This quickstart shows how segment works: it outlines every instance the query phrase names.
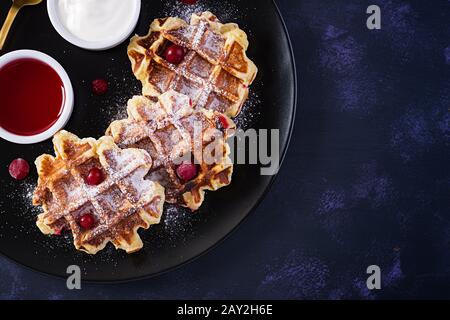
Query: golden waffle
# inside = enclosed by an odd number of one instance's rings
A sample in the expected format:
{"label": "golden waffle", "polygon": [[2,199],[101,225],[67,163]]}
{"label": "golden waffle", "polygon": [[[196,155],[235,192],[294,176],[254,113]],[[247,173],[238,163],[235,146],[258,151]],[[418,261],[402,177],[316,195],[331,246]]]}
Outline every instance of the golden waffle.
{"label": "golden waffle", "polygon": [[[257,66],[245,55],[249,44],[246,33],[233,23],[223,24],[210,12],[204,12],[199,15],[193,14],[189,25],[182,19],[172,17],[154,20],[147,35],[142,37],[136,36],[132,38],[128,48],[128,54],[131,61],[134,74],[143,83],[143,94],[153,100],[163,93],[171,89],[187,95],[191,98],[194,106],[224,113],[230,117],[235,117],[240,111],[243,104],[248,96],[248,88],[253,81],[257,73]],[[186,48],[187,52],[182,63],[175,65],[170,63],[164,59],[164,50],[173,43]]]}
{"label": "golden waffle", "polygon": [[[152,160],[145,150],[130,149],[120,150],[114,143],[112,137],[102,137],[97,141],[91,138],[81,140],[74,135],[65,131],[61,131],[55,135],[53,140],[56,157],[49,155],[42,155],[36,160],[36,164],[39,176],[38,185],[33,196],[33,204],[42,206],[45,212],[38,216],[37,225],[44,234],[59,234],[63,228],[68,228],[72,231],[75,248],[93,254],[103,249],[108,242],[112,242],[117,249],[122,249],[129,253],[137,251],[142,248],[143,244],[137,232],[139,228],[147,229],[150,225],[159,223],[162,212],[165,197],[163,187],[156,183],[144,179],[152,165]],[[93,167],[101,169],[105,178],[98,186],[90,186],[85,181],[86,176]],[[92,229],[86,230],[79,225],[80,217],[87,213],[91,214],[95,219],[95,223]]]}
{"label": "golden waffle", "polygon": [[[204,199],[205,190],[216,190],[231,183],[233,166],[229,157],[230,147],[225,140],[235,132],[235,125],[229,118],[219,112],[203,109],[193,109],[188,96],[170,90],[159,97],[159,101],[155,103],[142,96],[136,96],[128,102],[128,119],[113,122],[107,130],[107,134],[112,135],[116,143],[121,147],[141,148],[148,151],[154,161],[153,166],[147,179],[157,181],[165,187],[167,202],[174,203],[196,210],[200,207]],[[179,178],[176,171],[182,159],[197,162],[198,174],[193,180],[186,182]],[[217,129],[221,122],[222,130]]]}

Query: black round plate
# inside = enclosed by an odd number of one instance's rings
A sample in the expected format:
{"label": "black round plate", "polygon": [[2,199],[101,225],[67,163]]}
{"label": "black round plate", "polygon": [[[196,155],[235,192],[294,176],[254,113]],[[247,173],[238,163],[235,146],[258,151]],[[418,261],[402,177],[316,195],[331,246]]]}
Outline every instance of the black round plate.
{"label": "black round plate", "polygon": [[[73,264],[80,265],[86,281],[120,281],[143,278],[163,272],[180,265],[200,255],[215,245],[233,230],[249,213],[263,197],[274,177],[260,175],[260,165],[236,165],[232,185],[215,192],[209,192],[202,208],[195,214],[170,208],[166,209],[161,224],[140,233],[144,243],[143,251],[129,255],[110,246],[93,257],[73,249],[70,234],[62,237],[49,237],[42,235],[35,225],[35,218],[40,211],[29,204],[37,176],[35,169],[25,181],[15,181],[9,176],[7,168],[12,159],[22,157],[33,163],[35,158],[43,153],[53,153],[51,141],[33,145],[17,145],[1,140],[0,171],[0,184],[2,188],[0,199],[0,252],[13,260],[38,271],[59,276],[65,276],[67,267]],[[292,129],[296,104],[296,79],[294,62],[288,34],[275,4],[270,0],[223,1],[201,0],[193,7],[183,5],[179,0],[149,1],[145,0],[143,5],[139,22],[135,32],[142,35],[147,33],[150,22],[155,18],[170,15],[186,15],[189,11],[210,10],[225,22],[236,22],[248,33],[250,45],[248,54],[259,68],[259,74],[251,88],[252,94],[237,124],[245,128],[280,129],[280,155],[285,154]],[[8,51],[19,49],[35,49],[49,54],[61,63],[68,73],[74,86],[76,103],[72,117],[65,128],[81,137],[98,137],[103,134],[110,121],[125,115],[126,101],[135,94],[139,94],[141,87],[132,74],[126,51],[127,42],[111,50],[100,52],[87,51],[73,46],[62,39],[52,27],[48,18],[45,4],[35,7],[26,7],[18,16],[6,45]],[[98,97],[91,94],[90,83],[95,78],[106,78],[110,83],[110,91],[106,96]],[[10,3],[4,0],[0,4],[1,15],[5,16]]]}

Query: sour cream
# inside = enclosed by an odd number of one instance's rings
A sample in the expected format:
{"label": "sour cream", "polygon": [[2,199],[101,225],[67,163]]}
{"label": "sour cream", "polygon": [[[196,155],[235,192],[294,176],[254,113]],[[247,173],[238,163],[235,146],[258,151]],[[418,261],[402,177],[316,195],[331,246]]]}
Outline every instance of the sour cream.
{"label": "sour cream", "polygon": [[111,41],[123,35],[127,37],[134,27],[135,23],[130,30],[130,26],[136,18],[136,7],[138,6],[137,1],[127,0],[57,0],[57,12],[61,23],[71,34],[83,41],[92,42],[106,42]]}

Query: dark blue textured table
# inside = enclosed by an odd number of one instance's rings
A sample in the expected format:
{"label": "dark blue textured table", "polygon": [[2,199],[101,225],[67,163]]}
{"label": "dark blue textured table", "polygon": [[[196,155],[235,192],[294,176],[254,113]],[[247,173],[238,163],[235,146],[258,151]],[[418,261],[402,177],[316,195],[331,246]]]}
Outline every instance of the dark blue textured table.
{"label": "dark blue textured table", "polygon": [[[306,0],[298,1],[278,0],[279,5],[289,29],[297,61],[300,95],[296,127],[287,157],[277,180],[267,198],[231,237],[210,253],[171,273],[144,281],[118,285],[84,285],[81,291],[67,291],[64,281],[35,273],[0,257],[0,299],[42,298],[138,298],[153,299],[176,298],[363,298],[450,298],[450,171],[448,167],[450,136],[450,3],[446,1],[381,0],[323,1]],[[370,31],[366,28],[366,10],[369,4],[378,4],[382,10],[382,30]],[[366,268],[373,264],[380,266],[382,273],[382,290],[369,291],[366,286]]]}

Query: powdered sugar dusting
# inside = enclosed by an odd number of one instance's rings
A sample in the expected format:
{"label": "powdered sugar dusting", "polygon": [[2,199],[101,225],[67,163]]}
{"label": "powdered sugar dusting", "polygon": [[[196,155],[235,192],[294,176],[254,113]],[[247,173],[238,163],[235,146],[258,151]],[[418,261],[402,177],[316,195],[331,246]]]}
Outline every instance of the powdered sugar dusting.
{"label": "powdered sugar dusting", "polygon": [[193,214],[188,209],[175,205],[167,204],[165,210],[162,222],[165,230],[167,232],[171,235],[181,234],[185,232],[190,229],[191,225],[190,219]]}
{"label": "powdered sugar dusting", "polygon": [[165,6],[163,10],[163,16],[170,16],[174,17],[175,16],[185,20],[189,21],[192,14],[198,13],[206,11],[210,11],[218,16],[221,21],[234,20],[240,17],[240,12],[236,6],[235,2],[226,1],[216,2],[212,5],[210,1],[204,0],[200,0],[195,4],[189,5],[185,4],[178,0],[169,0],[165,2]]}
{"label": "powdered sugar dusting", "polygon": [[14,184],[14,189],[18,192],[7,194],[5,197],[10,201],[16,204],[18,209],[15,213],[28,222],[35,221],[36,217],[41,211],[40,207],[33,206],[32,202],[34,190],[37,185],[33,178],[29,178],[20,182],[13,180],[11,180],[10,184]]}
{"label": "powdered sugar dusting", "polygon": [[203,21],[202,21],[196,31],[192,44],[192,46],[194,50],[197,49],[204,34],[206,30],[206,23]]}
{"label": "powdered sugar dusting", "polygon": [[[113,121],[127,118],[127,101],[135,95],[142,95],[142,87],[140,82],[130,77],[130,69],[125,67],[121,73],[116,73],[110,70],[109,69],[106,75],[111,87],[109,93],[103,97],[99,112],[104,116],[104,122],[107,126]],[[103,129],[106,130],[106,127]]]}
{"label": "powdered sugar dusting", "polygon": [[254,127],[256,122],[260,115],[261,110],[260,109],[261,101],[257,92],[250,90],[249,97],[244,104],[240,113],[235,119],[233,119],[237,127],[241,129],[246,130]]}

